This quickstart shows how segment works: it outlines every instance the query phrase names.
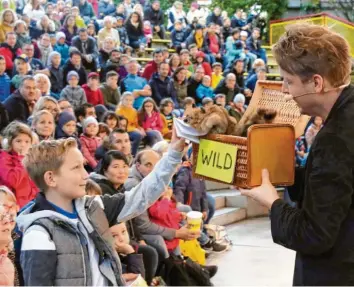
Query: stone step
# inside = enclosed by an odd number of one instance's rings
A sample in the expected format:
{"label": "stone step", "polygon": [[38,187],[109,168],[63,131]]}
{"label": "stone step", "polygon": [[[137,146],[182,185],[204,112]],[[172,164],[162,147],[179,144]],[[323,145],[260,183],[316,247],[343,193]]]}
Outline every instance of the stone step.
{"label": "stone step", "polygon": [[221,190],[211,192],[208,192],[215,198],[216,204],[216,209],[219,209],[223,207],[231,207],[246,208],[247,206],[247,199],[245,196],[241,195],[240,191],[239,191],[235,189],[225,189]]}
{"label": "stone step", "polygon": [[206,187],[207,191],[217,190],[221,190],[228,189],[230,185],[216,182],[208,181],[206,181]]}
{"label": "stone step", "polygon": [[226,197],[224,196],[213,195],[213,196],[215,200],[215,209],[218,210],[222,208],[226,207]]}
{"label": "stone step", "polygon": [[210,222],[212,224],[225,226],[226,225],[240,221],[246,218],[246,209],[242,208],[238,208],[226,207],[216,211],[213,217]]}

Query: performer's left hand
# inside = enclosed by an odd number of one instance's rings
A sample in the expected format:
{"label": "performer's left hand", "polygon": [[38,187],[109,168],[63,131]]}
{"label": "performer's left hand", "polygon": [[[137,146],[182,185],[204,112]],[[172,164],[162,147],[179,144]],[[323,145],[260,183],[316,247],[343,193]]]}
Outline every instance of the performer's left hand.
{"label": "performer's left hand", "polygon": [[262,169],[262,185],[249,190],[245,189],[241,189],[241,194],[251,198],[263,205],[269,209],[270,209],[275,200],[279,199],[279,197],[277,191],[273,185],[271,183],[269,179],[269,174],[268,170],[264,169],[263,171]]}

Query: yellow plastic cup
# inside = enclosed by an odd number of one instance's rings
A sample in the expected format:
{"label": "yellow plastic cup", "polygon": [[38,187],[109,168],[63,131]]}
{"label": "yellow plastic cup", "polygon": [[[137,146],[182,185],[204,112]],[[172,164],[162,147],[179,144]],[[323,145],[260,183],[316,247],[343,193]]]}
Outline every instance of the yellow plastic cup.
{"label": "yellow plastic cup", "polygon": [[187,219],[188,229],[192,230],[193,231],[198,231],[201,229],[202,219],[203,214],[200,212],[195,211],[191,211],[187,213]]}

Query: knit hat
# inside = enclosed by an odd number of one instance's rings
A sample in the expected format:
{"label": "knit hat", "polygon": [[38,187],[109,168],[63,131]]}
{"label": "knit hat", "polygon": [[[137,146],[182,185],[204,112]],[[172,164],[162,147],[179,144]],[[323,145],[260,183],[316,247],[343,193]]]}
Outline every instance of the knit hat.
{"label": "knit hat", "polygon": [[201,51],[198,51],[196,54],[196,58],[202,57],[204,60],[205,56],[205,53]]}
{"label": "knit hat", "polygon": [[95,72],[90,72],[88,75],[88,79],[92,78],[96,78],[99,79],[99,74]]}
{"label": "knit hat", "polygon": [[62,127],[66,124],[71,121],[75,121],[76,123],[76,117],[70,112],[65,111],[61,113],[60,113],[58,121],[58,125],[62,130]]}
{"label": "knit hat", "polygon": [[67,81],[69,81],[73,76],[76,77],[79,81],[79,76],[77,72],[75,71],[70,71],[67,76]]}
{"label": "knit hat", "polygon": [[245,96],[243,94],[239,93],[234,97],[234,102],[235,104],[243,102],[241,103],[245,103]]}
{"label": "knit hat", "polygon": [[199,6],[197,2],[193,2],[191,3],[191,7],[192,7],[196,9],[200,8],[199,7]]}
{"label": "knit hat", "polygon": [[247,31],[241,31],[240,36],[246,36],[247,38],[248,34]]}
{"label": "knit hat", "polygon": [[57,32],[56,35],[56,40],[58,41],[62,38],[66,39],[66,35],[62,32]]}
{"label": "knit hat", "polygon": [[98,127],[98,123],[96,119],[97,118],[95,118],[91,116],[87,117],[83,122],[83,131],[85,131],[85,130],[89,124],[96,124]]}

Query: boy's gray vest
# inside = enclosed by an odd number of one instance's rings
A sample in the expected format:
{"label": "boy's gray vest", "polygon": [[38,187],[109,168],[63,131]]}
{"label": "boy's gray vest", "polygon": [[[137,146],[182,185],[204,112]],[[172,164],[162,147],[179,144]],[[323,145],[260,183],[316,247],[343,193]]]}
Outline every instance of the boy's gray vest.
{"label": "boy's gray vest", "polygon": [[[55,218],[42,218],[35,221],[32,225],[39,225],[46,229],[50,236],[56,247],[57,257],[56,272],[54,281],[54,285],[59,286],[92,286],[92,277],[89,257],[86,239],[84,235],[66,222]],[[122,274],[121,264],[118,256],[113,246],[113,238],[109,229],[109,225],[105,214],[99,203],[92,197],[85,200],[85,212],[79,212],[79,224],[83,224],[92,239],[99,254],[99,268],[101,272],[107,279],[110,285],[124,286],[125,284]]]}

